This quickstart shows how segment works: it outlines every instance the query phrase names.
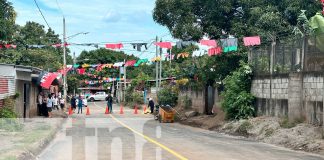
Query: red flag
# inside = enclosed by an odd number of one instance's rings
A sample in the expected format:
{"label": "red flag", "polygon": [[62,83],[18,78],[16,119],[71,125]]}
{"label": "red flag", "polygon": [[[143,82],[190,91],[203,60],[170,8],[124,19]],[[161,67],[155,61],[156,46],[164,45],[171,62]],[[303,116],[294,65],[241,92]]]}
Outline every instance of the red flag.
{"label": "red flag", "polygon": [[117,43],[119,44],[106,44],[106,48],[109,49],[119,49],[123,48],[123,44],[121,43]]}
{"label": "red flag", "polygon": [[212,48],[208,50],[208,54],[209,56],[220,55],[222,51],[222,48],[220,47],[214,47],[216,48]]}
{"label": "red flag", "polygon": [[155,42],[157,43],[153,43],[161,48],[162,48],[172,49],[172,45],[171,42]]}
{"label": "red flag", "polygon": [[77,70],[79,74],[83,75],[85,73],[85,69],[81,68],[83,69],[79,69]]}
{"label": "red flag", "polygon": [[44,88],[49,89],[52,83],[57,77],[58,75],[55,73],[46,73],[41,79],[41,83],[40,85]]}

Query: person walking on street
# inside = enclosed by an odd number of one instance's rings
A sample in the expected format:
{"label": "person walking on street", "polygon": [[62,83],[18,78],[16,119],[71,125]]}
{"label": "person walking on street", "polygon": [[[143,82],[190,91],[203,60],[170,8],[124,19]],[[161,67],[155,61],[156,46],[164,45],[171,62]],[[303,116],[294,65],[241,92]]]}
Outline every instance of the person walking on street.
{"label": "person walking on street", "polygon": [[71,102],[71,108],[72,106],[73,113],[75,113],[76,105],[76,100],[75,96],[72,96],[71,100],[70,104]]}
{"label": "person walking on street", "polygon": [[53,101],[53,105],[54,107],[52,108],[59,110],[58,103],[59,105],[59,100],[56,95],[55,97],[54,95]]}
{"label": "person walking on street", "polygon": [[62,111],[64,111],[64,106],[65,102],[63,98],[61,98],[60,101],[60,106]]}
{"label": "person walking on street", "polygon": [[45,98],[47,102],[47,106],[48,116],[50,118],[52,118],[52,111],[53,103],[51,98],[49,97],[52,95],[49,95],[49,96]]}
{"label": "person walking on street", "polygon": [[112,108],[113,103],[113,99],[111,94],[109,94],[107,98],[107,105],[110,113],[113,113]]}
{"label": "person walking on street", "polygon": [[81,109],[81,115],[82,113],[83,101],[80,95],[78,98],[77,106],[78,104],[78,115],[80,111]]}
{"label": "person walking on street", "polygon": [[152,115],[154,113],[154,109],[155,105],[153,100],[151,97],[149,100],[149,104],[148,104],[150,108],[151,112]]}

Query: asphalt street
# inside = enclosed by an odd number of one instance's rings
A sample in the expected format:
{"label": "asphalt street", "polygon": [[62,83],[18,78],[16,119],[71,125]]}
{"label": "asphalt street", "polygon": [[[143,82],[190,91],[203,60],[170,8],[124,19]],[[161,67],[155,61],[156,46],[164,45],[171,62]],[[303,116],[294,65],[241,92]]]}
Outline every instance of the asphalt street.
{"label": "asphalt street", "polygon": [[82,160],[86,159],[91,160],[121,159],[152,160],[174,160],[179,159],[183,160],[187,159],[200,160],[298,160],[320,160],[324,158],[314,154],[294,151],[284,148],[258,142],[251,141],[237,137],[229,136],[214,132],[182,125],[175,123],[171,124],[167,123],[160,123],[154,120],[152,115],[146,115],[141,111],[135,115],[133,110],[124,108],[124,114],[119,114],[120,106],[113,105],[113,114],[105,114],[105,102],[96,102],[94,103],[89,103],[90,115],[85,115],[85,107],[83,114],[74,114],[64,123],[62,128],[50,144],[37,158],[41,160]]}

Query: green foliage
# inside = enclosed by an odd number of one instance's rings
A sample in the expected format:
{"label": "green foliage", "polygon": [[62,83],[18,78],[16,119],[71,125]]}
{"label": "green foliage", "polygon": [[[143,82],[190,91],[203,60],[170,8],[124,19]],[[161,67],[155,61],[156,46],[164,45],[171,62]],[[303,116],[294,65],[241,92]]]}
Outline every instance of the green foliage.
{"label": "green foliage", "polygon": [[0,118],[16,118],[17,116],[13,110],[13,109],[6,107],[4,107],[0,109]]}
{"label": "green foliage", "polygon": [[126,103],[126,105],[131,106],[144,104],[144,101],[143,94],[140,92],[128,90],[127,89],[125,97]]}
{"label": "green foliage", "polygon": [[12,3],[7,1],[8,0],[0,0],[0,7],[1,5],[0,14],[0,41],[10,41],[15,31],[15,25],[16,15],[17,15],[13,8]]}
{"label": "green foliage", "polygon": [[190,98],[186,95],[187,96],[182,97],[183,102],[185,110],[186,109],[190,109],[192,106],[192,99]]}
{"label": "green foliage", "polygon": [[283,128],[292,128],[298,125],[299,124],[304,122],[304,120],[300,119],[296,119],[293,121],[289,121],[288,117],[286,117],[282,118],[279,122],[280,126]]}
{"label": "green foliage", "polygon": [[222,107],[225,112],[228,119],[245,119],[253,116],[254,114],[254,109],[253,104],[254,100],[254,96],[250,94],[251,81],[252,77],[252,71],[251,67],[243,62],[241,62],[241,67],[226,77],[224,81],[225,89],[224,93],[221,94],[223,95],[224,99],[222,103]]}
{"label": "green foliage", "polygon": [[301,10],[307,10],[306,16],[314,15],[321,8],[320,1],[310,0],[252,0],[242,0],[238,1],[234,0],[167,0],[157,0],[155,6],[153,13],[153,19],[160,24],[167,27],[175,38],[186,40],[199,40],[205,34],[212,38],[220,38],[223,30],[238,37],[240,37],[257,34],[263,37],[268,37],[268,34],[274,35],[286,33],[293,35],[290,31],[297,23],[297,18]]}
{"label": "green foliage", "polygon": [[12,98],[5,98],[4,101],[4,105],[1,109],[0,107],[0,118],[17,118],[17,116],[15,112],[14,113],[15,100]]}
{"label": "green foliage", "polygon": [[161,105],[165,105],[176,106],[178,98],[178,93],[176,88],[171,86],[164,86],[158,93],[158,103]]}

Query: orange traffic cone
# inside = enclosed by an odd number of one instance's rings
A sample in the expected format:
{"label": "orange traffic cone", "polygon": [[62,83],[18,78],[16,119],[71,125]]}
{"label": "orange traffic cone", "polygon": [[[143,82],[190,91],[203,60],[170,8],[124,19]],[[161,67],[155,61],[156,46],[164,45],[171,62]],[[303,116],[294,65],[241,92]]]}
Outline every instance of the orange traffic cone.
{"label": "orange traffic cone", "polygon": [[120,109],[120,114],[124,114],[123,107],[121,104]]}
{"label": "orange traffic cone", "polygon": [[69,110],[69,115],[72,115],[73,113],[72,107],[70,105]]}
{"label": "orange traffic cone", "polygon": [[138,110],[137,105],[135,105],[134,114],[138,114]]}
{"label": "orange traffic cone", "polygon": [[89,107],[85,107],[87,108],[86,115],[90,115],[90,111]]}
{"label": "orange traffic cone", "polygon": [[147,109],[146,105],[143,105],[143,109],[144,107],[143,112],[145,115],[147,110]]}
{"label": "orange traffic cone", "polygon": [[107,105],[106,109],[105,114],[109,114],[109,109]]}

